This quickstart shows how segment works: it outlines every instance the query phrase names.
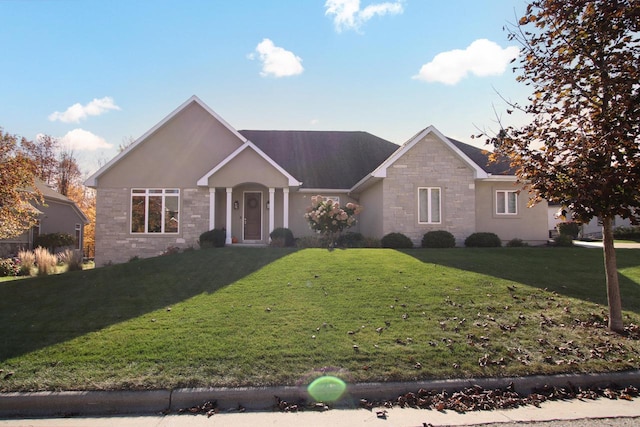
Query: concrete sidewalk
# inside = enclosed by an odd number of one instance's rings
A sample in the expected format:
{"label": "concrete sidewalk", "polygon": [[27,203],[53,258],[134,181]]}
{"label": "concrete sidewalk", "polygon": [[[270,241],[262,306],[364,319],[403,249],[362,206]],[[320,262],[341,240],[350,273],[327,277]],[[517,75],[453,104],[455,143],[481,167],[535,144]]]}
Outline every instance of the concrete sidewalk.
{"label": "concrete sidewalk", "polygon": [[[468,412],[463,414],[450,411],[442,411],[401,408],[386,409],[386,418],[379,417],[376,410],[370,411],[363,409],[334,409],[323,412],[306,411],[295,413],[267,412],[219,413],[209,417],[205,415],[171,415],[112,417],[89,417],[34,419],[14,419],[0,420],[0,427],[110,427],[114,425],[126,427],[200,427],[230,426],[241,427],[272,426],[292,427],[297,426],[318,427],[327,426],[336,427],[369,426],[420,427],[424,425],[443,426],[456,426],[501,423],[522,423],[561,420],[565,421],[586,419],[617,418],[623,417],[628,419],[627,425],[640,425],[640,400],[611,400],[602,398],[594,401],[582,401],[578,400],[545,402],[540,408],[529,406],[506,410]],[[612,422],[604,422],[600,425],[612,425]]]}

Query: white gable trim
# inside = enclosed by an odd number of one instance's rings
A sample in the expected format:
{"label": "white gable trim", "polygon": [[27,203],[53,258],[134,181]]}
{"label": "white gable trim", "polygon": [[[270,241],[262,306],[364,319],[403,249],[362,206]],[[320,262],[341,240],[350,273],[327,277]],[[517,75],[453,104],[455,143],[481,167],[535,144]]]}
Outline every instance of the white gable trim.
{"label": "white gable trim", "polygon": [[230,125],[199,98],[195,94],[163,119],[152,128],[117,155],[110,161],[102,167],[85,181],[86,186],[94,188],[97,186],[97,181],[100,176],[144,141],[176,116],[194,102],[199,105],[233,134],[243,143],[247,142],[246,138]]}
{"label": "white gable trim", "polygon": [[433,126],[429,126],[404,144],[386,160],[378,168],[372,172],[371,176],[382,178],[386,177],[387,169],[389,167],[397,160],[401,157],[421,140],[431,133],[435,135],[439,139],[474,171],[474,178],[478,179],[487,178],[488,174],[478,165],[465,154]]}
{"label": "white gable trim", "polygon": [[421,140],[431,133],[432,133],[439,139],[455,154],[473,170],[475,179],[485,179],[490,176],[477,164],[472,160],[457,147],[445,136],[433,126],[430,126],[417,134],[400,147],[393,153],[379,166],[372,172],[362,179],[351,188],[350,192],[356,192],[367,187],[370,180],[374,179],[376,180],[386,178],[388,168]]}
{"label": "white gable trim", "polygon": [[212,176],[246,149],[251,149],[287,178],[289,186],[300,186],[303,184],[295,178],[274,161],[254,144],[250,141],[245,139],[245,143],[222,161],[206,174],[197,181],[197,186],[208,186],[208,179]]}

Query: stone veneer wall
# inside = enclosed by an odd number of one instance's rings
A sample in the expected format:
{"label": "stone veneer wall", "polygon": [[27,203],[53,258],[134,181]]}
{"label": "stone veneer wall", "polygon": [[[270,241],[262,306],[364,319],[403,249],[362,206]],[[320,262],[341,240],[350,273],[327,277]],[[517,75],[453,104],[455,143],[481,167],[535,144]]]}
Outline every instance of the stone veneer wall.
{"label": "stone veneer wall", "polygon": [[180,231],[177,235],[143,234],[130,234],[130,188],[106,189],[98,188],[97,193],[96,218],[96,265],[100,266],[109,263],[120,263],[125,262],[135,256],[142,258],[160,255],[169,247],[189,248],[188,247],[198,248],[198,239],[201,233],[208,230],[209,218],[209,188],[194,188],[180,189]]}
{"label": "stone veneer wall", "polygon": [[[439,140],[424,140],[417,143],[387,169],[387,177],[383,180],[384,190],[383,216],[384,234],[399,232],[406,234],[418,248],[425,232],[435,230],[447,230],[455,236],[457,245],[462,245],[466,237],[475,231],[475,200],[474,175],[470,167],[466,164]],[[441,187],[441,224],[418,224],[418,187]]]}

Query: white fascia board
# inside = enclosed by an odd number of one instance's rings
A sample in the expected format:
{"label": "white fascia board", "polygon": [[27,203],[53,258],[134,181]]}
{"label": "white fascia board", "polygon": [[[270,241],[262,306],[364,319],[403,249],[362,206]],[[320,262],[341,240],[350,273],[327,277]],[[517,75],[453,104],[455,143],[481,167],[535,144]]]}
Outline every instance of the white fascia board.
{"label": "white fascia board", "polygon": [[342,193],[347,194],[351,191],[348,189],[338,189],[318,188],[300,188],[297,192],[304,193],[308,193],[321,194],[319,195],[330,193]]}
{"label": "white fascia board", "polygon": [[517,176],[513,175],[496,175],[488,174],[486,178],[478,179],[479,181],[492,182],[517,182],[518,180]]}
{"label": "white fascia board", "polygon": [[178,107],[148,131],[127,147],[87,179],[84,184],[89,187],[96,188],[97,184],[97,179],[105,172],[121,159],[134,149],[150,136],[194,102],[199,105],[233,134],[243,143],[248,140],[243,136],[207,105],[197,96],[193,95],[186,101]]}
{"label": "white fascia board", "polygon": [[297,180],[249,140],[245,140],[246,142],[227,157],[206,174],[197,181],[197,185],[207,187],[209,178],[212,176],[246,149],[251,149],[268,162],[272,166],[287,178],[289,186],[297,187],[303,184]]}
{"label": "white fascia board", "polygon": [[[385,178],[387,173],[387,168],[393,164],[397,160],[401,157],[416,144],[430,133],[432,133],[439,139],[452,151],[466,163],[470,167],[474,170],[474,178],[479,179],[486,178],[488,175],[483,169],[472,160],[457,147],[445,136],[432,125],[417,134],[405,143],[388,158],[377,168],[372,172],[371,176],[378,178]],[[356,186],[360,185],[359,182]]]}

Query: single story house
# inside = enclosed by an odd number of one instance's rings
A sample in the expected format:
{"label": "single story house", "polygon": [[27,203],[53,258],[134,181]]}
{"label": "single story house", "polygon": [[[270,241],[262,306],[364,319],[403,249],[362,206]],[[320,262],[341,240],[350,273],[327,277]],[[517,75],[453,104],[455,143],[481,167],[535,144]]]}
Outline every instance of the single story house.
{"label": "single story house", "polygon": [[90,222],[77,205],[70,199],[54,190],[43,181],[36,178],[35,185],[43,196],[43,204],[31,202],[35,209],[39,212],[38,223],[34,226],[20,235],[13,238],[0,240],[0,256],[4,257],[17,254],[21,250],[34,250],[34,243],[40,234],[65,233],[75,237],[74,249],[79,250],[83,248],[84,226]]}
{"label": "single story house", "polygon": [[96,189],[96,264],[125,262],[133,256],[144,257],[159,255],[169,247],[196,247],[200,234],[213,228],[226,229],[226,243],[267,244],[271,229],[287,227],[298,237],[313,234],[303,216],[312,196],[317,194],[334,198],[343,204],[354,201],[364,208],[354,229],[367,237],[380,238],[389,232],[402,232],[419,245],[424,233],[431,230],[449,230],[461,246],[466,237],[477,231],[494,232],[504,241],[518,238],[534,244],[546,242],[548,236],[547,207],[545,203],[527,209],[528,196],[518,191],[516,180],[505,164],[489,164],[486,151],[443,136],[434,126],[427,127],[400,146],[365,132],[237,130],[194,95],[87,179],[86,185]]}

